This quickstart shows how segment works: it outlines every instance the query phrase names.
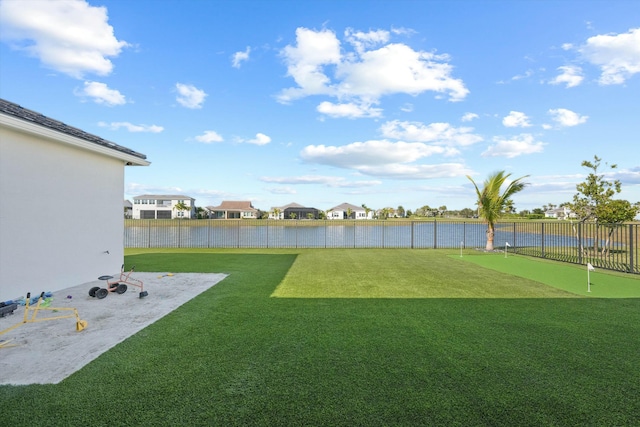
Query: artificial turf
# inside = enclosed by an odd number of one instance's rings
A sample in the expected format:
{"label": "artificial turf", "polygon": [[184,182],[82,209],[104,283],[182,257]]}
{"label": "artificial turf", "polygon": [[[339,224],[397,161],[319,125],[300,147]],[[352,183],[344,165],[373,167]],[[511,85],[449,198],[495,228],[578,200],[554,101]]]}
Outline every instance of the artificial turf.
{"label": "artificial turf", "polygon": [[[546,285],[449,257],[448,251],[383,250],[349,251],[323,249],[299,251],[158,251],[128,254],[126,265],[136,264],[136,271],[215,272],[230,273],[225,280],[106,353],[58,385],[0,386],[0,405],[6,425],[168,425],[258,425],[387,426],[444,425],[538,426],[543,425],[632,425],[640,419],[640,299],[585,298]],[[506,283],[518,289],[478,287],[480,282]],[[325,295],[311,289],[314,283],[337,283],[342,285],[326,285]],[[451,298],[439,283],[454,282]],[[296,278],[303,279],[305,291],[295,291]],[[394,282],[405,296],[393,295]],[[416,278],[428,286],[410,284]]]}
{"label": "artificial turf", "polygon": [[531,279],[544,284],[579,295],[601,298],[640,298],[640,276],[598,269],[587,271],[588,266],[562,263],[536,258],[516,255],[504,256],[500,254],[491,253],[480,255],[476,254],[466,255],[462,257],[452,256],[450,257],[470,262],[480,266],[521,278]]}

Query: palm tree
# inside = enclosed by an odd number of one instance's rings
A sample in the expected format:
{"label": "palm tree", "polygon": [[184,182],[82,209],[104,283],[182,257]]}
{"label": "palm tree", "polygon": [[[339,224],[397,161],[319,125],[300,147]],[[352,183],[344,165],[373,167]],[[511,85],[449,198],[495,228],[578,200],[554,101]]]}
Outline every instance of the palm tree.
{"label": "palm tree", "polygon": [[494,248],[495,225],[498,220],[505,212],[505,208],[511,203],[510,198],[515,194],[524,189],[529,184],[521,181],[529,176],[527,175],[510,182],[502,194],[500,194],[501,188],[512,174],[505,174],[505,171],[501,171],[491,174],[484,182],[484,186],[481,191],[471,177],[467,175],[467,178],[474,184],[478,199],[477,204],[480,217],[486,221],[488,227],[486,233],[487,237],[486,250],[491,252]]}
{"label": "palm tree", "polygon": [[174,205],[173,209],[178,211],[179,213],[179,218],[183,217],[182,216],[180,213],[184,211],[189,211],[191,208],[184,203],[184,201],[180,201]]}

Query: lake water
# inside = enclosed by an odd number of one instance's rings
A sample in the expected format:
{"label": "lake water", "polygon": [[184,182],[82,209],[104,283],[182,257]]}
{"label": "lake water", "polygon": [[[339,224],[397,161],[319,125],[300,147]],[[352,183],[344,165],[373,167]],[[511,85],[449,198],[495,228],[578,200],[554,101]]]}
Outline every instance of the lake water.
{"label": "lake water", "polygon": [[[193,225],[187,222],[183,225],[180,221],[164,222],[144,222],[129,221],[125,229],[125,247],[134,248],[139,247],[156,248],[173,247],[196,248],[461,248],[485,247],[486,241],[486,225],[481,223],[447,222],[436,221],[430,222],[378,222],[374,224],[333,224],[329,221],[324,221],[319,225],[284,226],[273,223],[258,225],[242,221],[228,223],[223,226],[207,221]],[[577,246],[577,238],[569,235],[544,235],[535,231],[523,231],[511,223],[497,229],[494,241],[495,247],[503,247],[507,241],[511,246]]]}

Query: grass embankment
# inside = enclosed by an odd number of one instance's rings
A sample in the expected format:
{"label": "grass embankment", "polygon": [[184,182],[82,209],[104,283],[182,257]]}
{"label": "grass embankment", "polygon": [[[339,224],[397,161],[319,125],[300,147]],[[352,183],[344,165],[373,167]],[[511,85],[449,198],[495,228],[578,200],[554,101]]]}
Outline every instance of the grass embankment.
{"label": "grass embankment", "polygon": [[227,279],[103,355],[58,385],[0,387],[1,416],[11,425],[339,425],[349,426],[364,425],[633,425],[640,417],[640,333],[640,299],[583,298],[556,288],[450,257],[454,252],[426,250],[381,250],[227,251],[169,250],[127,254],[126,265],[135,264],[138,271],[229,272]]}

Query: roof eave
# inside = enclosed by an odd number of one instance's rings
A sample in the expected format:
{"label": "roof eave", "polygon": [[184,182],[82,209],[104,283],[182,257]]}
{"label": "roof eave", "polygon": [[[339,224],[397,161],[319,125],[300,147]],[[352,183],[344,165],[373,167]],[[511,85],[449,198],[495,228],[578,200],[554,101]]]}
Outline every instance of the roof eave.
{"label": "roof eave", "polygon": [[55,130],[44,127],[40,125],[28,122],[12,116],[0,113],[0,124],[21,132],[34,135],[66,144],[72,146],[121,160],[128,166],[147,166],[152,163],[143,158],[110,148],[106,146],[99,145]]}

